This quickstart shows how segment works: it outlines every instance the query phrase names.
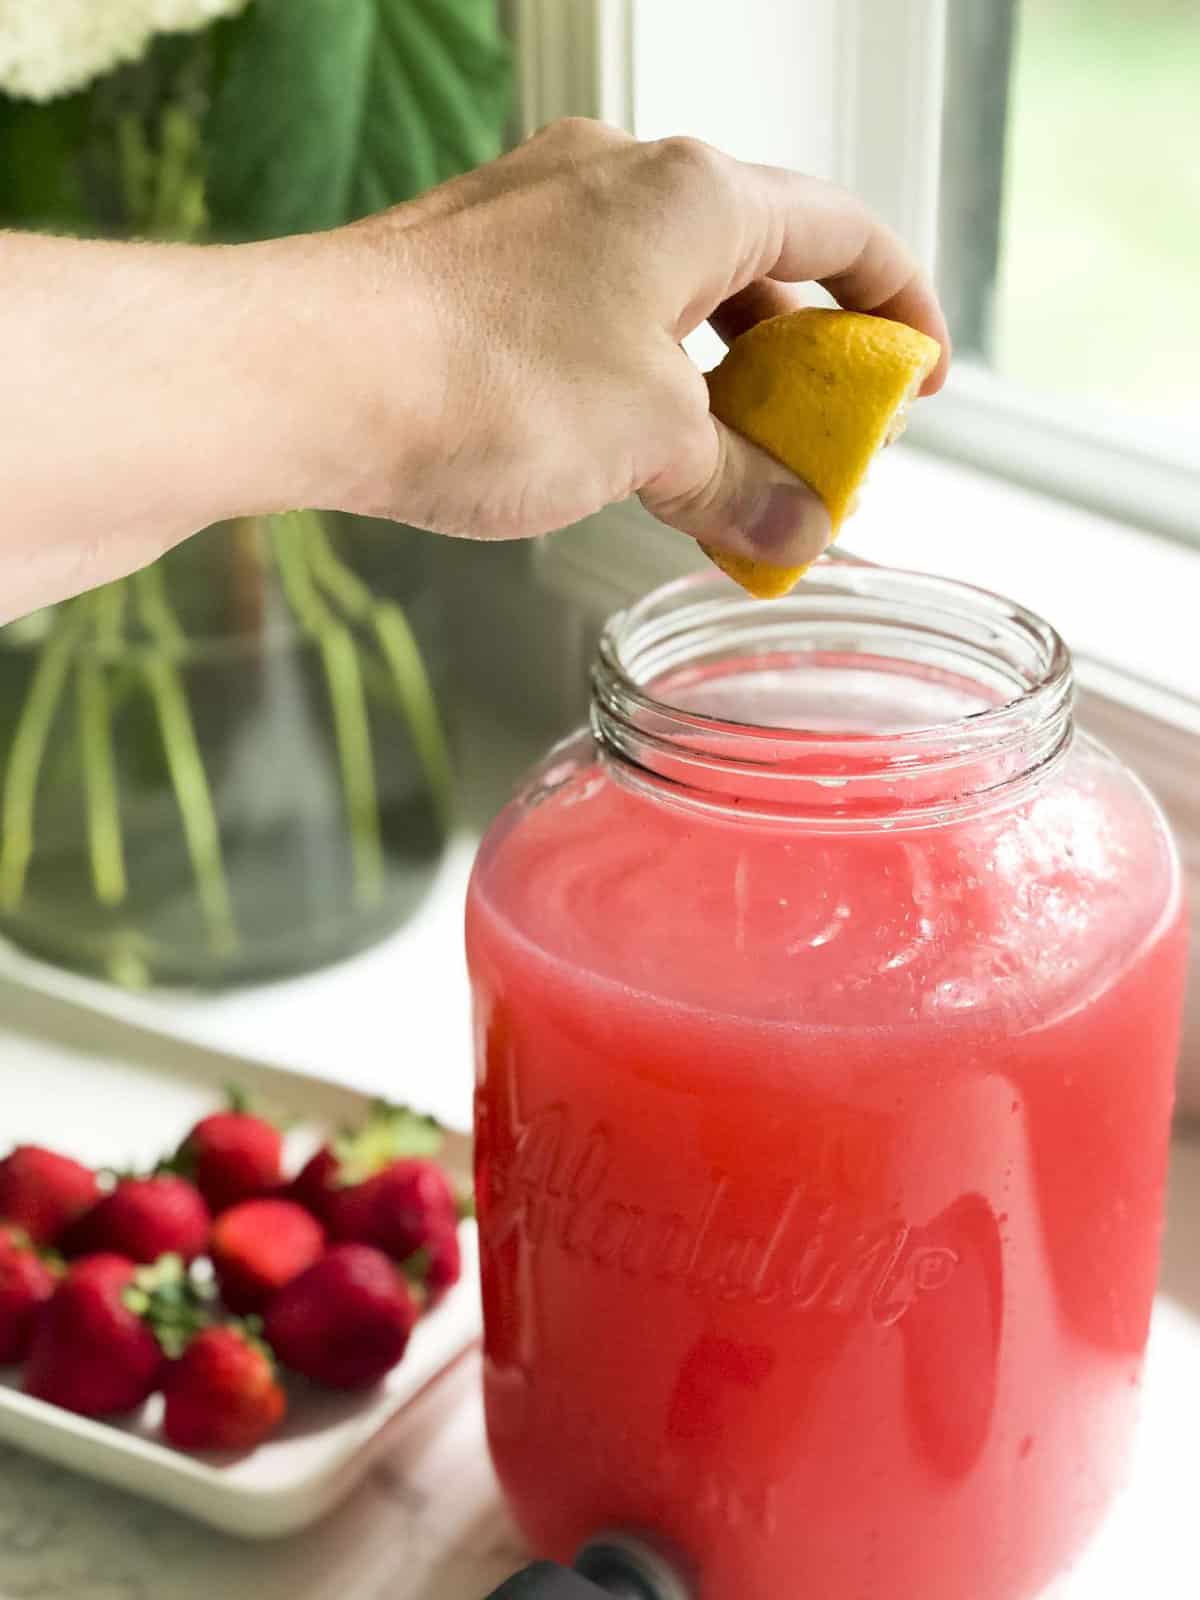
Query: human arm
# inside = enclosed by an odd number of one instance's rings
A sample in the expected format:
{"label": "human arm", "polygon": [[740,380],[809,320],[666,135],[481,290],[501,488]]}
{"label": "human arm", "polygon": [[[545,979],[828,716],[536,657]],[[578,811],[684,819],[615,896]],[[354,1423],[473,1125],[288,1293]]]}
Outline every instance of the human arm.
{"label": "human arm", "polygon": [[[0,480],[4,494],[5,616],[119,576],[219,518],[307,505],[392,517],[444,533],[496,539],[537,536],[636,492],[655,515],[707,543],[790,566],[812,558],[829,538],[823,507],[783,468],[709,415],[704,382],[679,342],[708,317],[725,336],[792,303],[791,283],[821,280],[842,304],[906,320],[948,344],[936,297],[906,249],[849,194],[811,178],[741,163],[688,139],[643,144],[593,122],[561,122],[502,158],[413,202],[344,229],[261,245],[199,247],[94,243],[0,234]],[[940,385],[944,360],[925,388]]]}

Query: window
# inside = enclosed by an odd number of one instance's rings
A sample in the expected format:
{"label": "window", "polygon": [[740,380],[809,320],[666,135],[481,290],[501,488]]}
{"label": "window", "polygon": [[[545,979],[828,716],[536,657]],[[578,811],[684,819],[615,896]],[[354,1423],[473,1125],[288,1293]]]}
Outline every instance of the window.
{"label": "window", "polygon": [[[1190,624],[1200,581],[1200,384],[1200,297],[1189,291],[1200,239],[1200,0],[884,0],[739,0],[734,28],[725,4],[690,8],[686,26],[659,0],[514,0],[526,128],[569,110],[608,117],[643,137],[692,132],[742,157],[798,167],[852,187],[930,260],[935,256],[959,351],[949,386],[933,405],[916,407],[907,440],[925,449],[889,451],[846,541],[869,556],[885,555],[898,511],[908,528],[908,560],[1014,593],[1049,611],[1083,650],[1195,696],[1199,687]],[[656,574],[686,561],[676,545],[634,533],[629,515],[630,574]],[[1129,625],[1125,572],[1134,558],[1151,602],[1140,636]],[[688,348],[707,365],[717,341],[695,337]],[[887,478],[888,527],[870,514]],[[1001,523],[1022,533],[999,560]],[[608,532],[595,533],[611,592]],[[948,457],[983,471],[972,478],[944,467]],[[987,524],[988,536],[963,541],[962,528]]]}
{"label": "window", "polygon": [[[1200,298],[1188,289],[1200,242],[1200,167],[1191,159],[1200,133],[1200,0],[857,0],[739,0],[735,28],[724,5],[690,8],[686,27],[660,0],[515,0],[526,127],[568,110],[606,116],[644,137],[690,131],[742,157],[799,167],[853,187],[928,258],[938,243],[939,273],[960,353],[949,388],[934,406],[916,408],[909,441],[1142,530],[1200,543]],[[714,341],[697,340],[695,354],[707,363]]]}
{"label": "window", "polygon": [[1120,0],[958,0],[948,8],[938,269],[963,360],[946,405],[924,419],[920,437],[939,448],[1157,531],[1200,542],[1200,305],[1192,283],[1200,247],[1200,172],[1191,156],[1200,141],[1200,0],[1146,0],[1135,8]]}
{"label": "window", "polygon": [[[945,167],[955,206],[944,205],[943,252],[962,297],[955,308],[962,342],[1007,378],[1137,428],[1148,440],[1156,432],[1200,450],[1200,307],[1194,293],[1194,266],[1200,250],[1200,171],[1184,155],[1200,146],[1200,5],[1196,0],[1151,0],[1135,9],[1119,0],[969,0],[949,14],[951,49],[945,136]],[[982,71],[984,95],[973,121],[993,145],[964,164],[957,135],[971,114],[956,89]],[[973,177],[996,217],[972,215],[962,190]],[[987,253],[964,261],[964,209]]]}
{"label": "window", "polygon": [[[1200,0],[887,0],[739,0],[734,27],[725,4],[689,8],[687,22],[657,0],[514,0],[526,127],[567,111],[606,116],[644,137],[691,132],[745,158],[799,167],[853,187],[928,258],[938,243],[939,275],[960,350],[951,383],[936,405],[916,408],[910,441],[1105,516],[1121,526],[1200,544],[1200,300],[1191,285],[1200,242]],[[698,340],[697,357],[710,358],[713,341]]]}

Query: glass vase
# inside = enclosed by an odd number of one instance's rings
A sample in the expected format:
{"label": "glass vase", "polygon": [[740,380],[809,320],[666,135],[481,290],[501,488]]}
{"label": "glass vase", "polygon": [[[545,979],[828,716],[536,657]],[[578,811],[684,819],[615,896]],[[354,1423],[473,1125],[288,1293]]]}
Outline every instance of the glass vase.
{"label": "glass vase", "polygon": [[419,533],[340,517],[299,512],[218,525],[134,576],[0,630],[0,930],[50,960],[132,986],[165,983],[219,985],[298,972],[346,955],[391,931],[416,907],[432,878],[446,838],[451,782],[447,747],[434,690],[440,667],[435,599]]}

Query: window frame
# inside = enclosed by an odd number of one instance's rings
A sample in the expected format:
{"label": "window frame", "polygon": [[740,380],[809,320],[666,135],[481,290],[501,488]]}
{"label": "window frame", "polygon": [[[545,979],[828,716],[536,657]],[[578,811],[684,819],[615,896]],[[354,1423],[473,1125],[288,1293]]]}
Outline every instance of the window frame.
{"label": "window frame", "polygon": [[[1065,403],[1028,391],[1012,380],[1000,378],[976,361],[959,357],[935,407],[914,408],[907,437],[920,448],[977,467],[1007,481],[1033,488],[1068,504],[1119,520],[1151,537],[1165,537],[1194,547],[1200,545],[1200,467],[1164,443],[1155,449],[1141,442],[1135,430],[1101,418],[1081,416]],[[1200,560],[1198,556],[1197,588],[1200,593]]]}
{"label": "window frame", "polygon": [[[1144,431],[1025,390],[983,366],[997,253],[1003,176],[1002,130],[1018,0],[792,0],[739,0],[735,44],[725,5],[690,8],[687,27],[688,70],[679,70],[677,19],[667,27],[660,0],[510,0],[522,135],[566,113],[600,117],[642,137],[687,131],[746,157],[799,167],[858,192],[932,266],[941,255],[945,295],[967,337],[937,406],[915,408],[908,439],[920,447],[1156,534],[1200,544],[1200,467],[1187,452]],[[955,239],[937,231],[944,189],[972,222]],[[943,163],[943,148],[964,145],[964,160]],[[754,61],[753,82],[736,68]],[[966,135],[960,124],[965,107],[973,118]],[[801,40],[808,47],[793,59],[787,51]]]}
{"label": "window frame", "polygon": [[1149,426],[1036,393],[987,366],[996,281],[1000,264],[1006,132],[1019,0],[958,0],[946,17],[938,259],[940,287],[960,351],[937,407],[916,408],[908,438],[919,446],[1158,535],[1200,545],[1200,461]]}
{"label": "window frame", "polygon": [[[653,0],[507,0],[516,61],[519,130],[523,137],[560,115],[598,116],[645,139],[681,132],[709,140],[739,157],[795,167],[853,188],[932,265],[940,174],[942,69],[948,0],[738,0],[733,28],[728,6],[714,1],[688,8],[686,23],[687,70],[680,70],[679,13]],[[737,74],[749,62],[754,74]]]}
{"label": "window frame", "polygon": [[[946,18],[937,266],[943,304],[960,353],[982,357],[990,344],[994,293],[1000,258],[1007,126],[1011,108],[1010,90],[1019,0],[958,0]],[[954,228],[946,227],[947,216],[957,219]]]}

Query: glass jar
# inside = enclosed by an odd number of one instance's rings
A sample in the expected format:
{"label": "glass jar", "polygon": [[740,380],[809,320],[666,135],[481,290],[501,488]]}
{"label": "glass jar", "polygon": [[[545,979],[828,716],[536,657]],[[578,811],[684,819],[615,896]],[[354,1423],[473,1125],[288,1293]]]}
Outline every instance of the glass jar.
{"label": "glass jar", "polygon": [[599,1529],[639,1530],[678,1554],[701,1600],[865,1599],[1014,1600],[1039,1594],[1094,1530],[1126,1463],[1156,1274],[1185,957],[1180,869],[1161,815],[1138,780],[1073,726],[1070,657],[1055,632],[1021,607],[957,584],[845,561],[824,561],[789,599],[766,606],[735,596],[715,574],[670,586],[610,622],[595,666],[592,729],[559,746],[486,837],[470,889],[467,931],[477,1030],[477,1192],[483,1254],[487,1424],[497,1474],[534,1550],[563,1560]]}
{"label": "glass jar", "polygon": [[177,548],[151,568],[0,630],[0,931],[46,958],[135,987],[157,982],[215,985],[294,973],[349,954],[392,930],[415,908],[432,881],[445,841],[451,776],[434,691],[442,642],[423,535],[346,517],[300,512],[218,525]]}

